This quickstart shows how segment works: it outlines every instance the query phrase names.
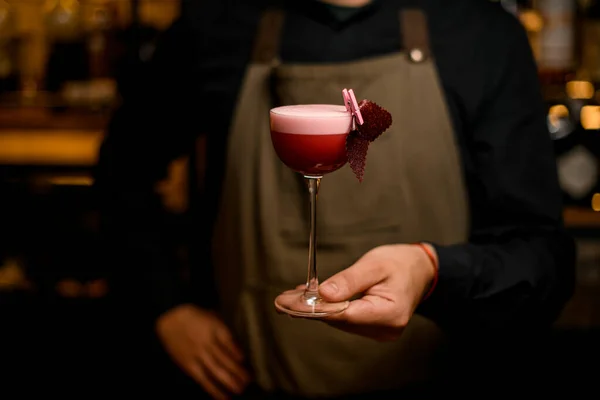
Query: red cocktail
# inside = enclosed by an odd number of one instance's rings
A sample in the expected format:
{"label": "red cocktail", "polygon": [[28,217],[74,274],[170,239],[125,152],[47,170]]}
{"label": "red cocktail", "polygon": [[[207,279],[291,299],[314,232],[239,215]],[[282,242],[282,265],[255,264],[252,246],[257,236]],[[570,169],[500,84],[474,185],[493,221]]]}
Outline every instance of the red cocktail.
{"label": "red cocktail", "polygon": [[273,131],[271,133],[273,145],[282,162],[295,171],[310,176],[320,176],[334,171],[342,167],[347,161],[345,146],[347,134],[306,135],[302,134],[284,133]]}
{"label": "red cocktail", "polygon": [[307,281],[304,289],[286,291],[277,297],[275,304],[278,310],[292,315],[310,318],[316,318],[340,312],[347,308],[349,302],[329,303],[322,300],[318,293],[318,281],[316,265],[316,200],[320,181],[323,175],[341,168],[347,162],[346,141],[353,125],[353,115],[345,106],[329,105],[297,105],[274,108],[270,111],[271,137],[275,151],[284,164],[305,177],[309,188],[310,202],[311,227],[309,245],[309,261]]}
{"label": "red cocktail", "polygon": [[318,177],[341,168],[347,162],[346,149],[346,138],[350,131],[352,123],[352,116],[344,106],[328,105],[299,105],[274,108],[271,112],[271,137],[275,150],[282,162],[292,169],[304,175]]}

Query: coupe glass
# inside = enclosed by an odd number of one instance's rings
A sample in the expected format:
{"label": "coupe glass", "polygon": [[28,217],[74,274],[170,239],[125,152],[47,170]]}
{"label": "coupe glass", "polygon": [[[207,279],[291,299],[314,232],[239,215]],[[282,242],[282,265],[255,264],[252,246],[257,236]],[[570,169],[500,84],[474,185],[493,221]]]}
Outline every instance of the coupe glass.
{"label": "coupe glass", "polygon": [[309,318],[318,318],[341,312],[348,307],[348,302],[333,303],[324,301],[318,294],[319,284],[317,271],[316,226],[317,196],[321,180],[324,175],[337,170],[346,164],[346,139],[352,128],[353,118],[345,106],[314,104],[316,105],[298,105],[278,107],[270,110],[271,134],[272,142],[277,155],[286,166],[303,175],[307,183],[310,203],[310,224],[308,270],[306,283],[303,288],[290,290],[279,295],[275,301],[276,308],[282,312],[295,316]]}

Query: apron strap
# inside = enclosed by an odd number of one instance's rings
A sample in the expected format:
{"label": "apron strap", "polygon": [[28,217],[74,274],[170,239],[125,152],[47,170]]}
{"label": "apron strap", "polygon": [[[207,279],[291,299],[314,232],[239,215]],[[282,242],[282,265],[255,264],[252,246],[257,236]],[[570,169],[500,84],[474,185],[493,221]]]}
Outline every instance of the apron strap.
{"label": "apron strap", "polygon": [[[426,60],[431,56],[427,18],[424,12],[420,9],[405,9],[400,11],[400,15],[401,35],[404,48],[410,61],[416,63],[422,62]],[[277,7],[266,11],[262,16],[259,24],[253,51],[252,56],[252,62],[256,64],[268,64],[274,62],[278,57],[281,38],[281,33],[285,17],[283,11]]]}
{"label": "apron strap", "polygon": [[281,35],[284,19],[284,13],[281,9],[275,8],[268,10],[263,14],[259,24],[252,55],[252,63],[257,64],[270,64],[277,60],[280,46]]}
{"label": "apron strap", "polygon": [[414,63],[419,63],[428,59],[431,54],[430,48],[427,18],[424,12],[420,9],[405,9],[400,11],[400,15],[401,35],[404,49],[409,60]]}

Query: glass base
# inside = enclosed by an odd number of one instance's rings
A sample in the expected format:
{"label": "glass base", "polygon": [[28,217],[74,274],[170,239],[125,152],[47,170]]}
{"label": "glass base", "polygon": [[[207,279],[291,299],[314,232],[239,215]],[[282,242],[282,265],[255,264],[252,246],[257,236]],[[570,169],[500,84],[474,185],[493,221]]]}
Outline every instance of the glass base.
{"label": "glass base", "polygon": [[284,292],[275,299],[275,306],[279,311],[293,316],[305,318],[319,318],[342,312],[348,307],[349,301],[330,303],[324,301],[315,294],[315,296],[305,295],[305,289],[297,289]]}

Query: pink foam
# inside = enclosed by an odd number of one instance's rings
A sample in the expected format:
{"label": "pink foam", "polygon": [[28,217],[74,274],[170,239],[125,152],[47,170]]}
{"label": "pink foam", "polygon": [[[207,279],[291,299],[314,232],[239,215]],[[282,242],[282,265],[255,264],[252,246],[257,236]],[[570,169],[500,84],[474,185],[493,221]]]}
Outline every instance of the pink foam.
{"label": "pink foam", "polygon": [[298,105],[278,107],[271,110],[270,114],[271,126],[271,130],[282,133],[315,135],[334,134],[345,134],[350,132],[352,123],[352,114],[346,110],[346,106],[330,105]]}

